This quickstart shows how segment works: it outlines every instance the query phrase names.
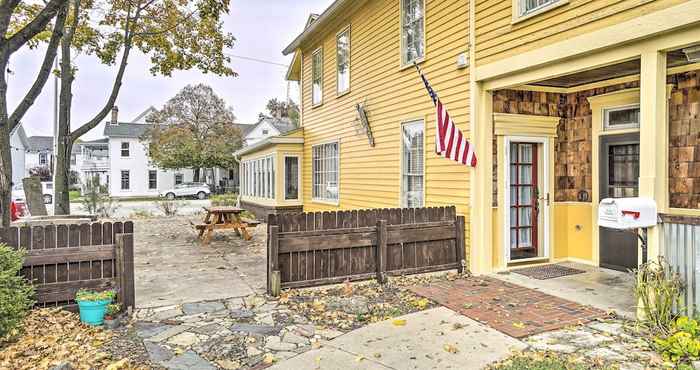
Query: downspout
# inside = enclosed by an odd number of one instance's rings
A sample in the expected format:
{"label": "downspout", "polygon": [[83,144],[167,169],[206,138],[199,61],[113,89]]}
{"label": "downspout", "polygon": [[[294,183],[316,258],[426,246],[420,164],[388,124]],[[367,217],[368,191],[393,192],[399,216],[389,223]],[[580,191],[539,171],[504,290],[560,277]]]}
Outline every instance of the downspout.
{"label": "downspout", "polygon": [[234,155],[234,159],[238,165],[239,167],[238,178],[239,176],[239,189],[237,198],[236,203],[236,207],[241,208],[241,187],[242,189],[241,182],[242,184],[241,177],[241,164],[240,159],[238,156]]}

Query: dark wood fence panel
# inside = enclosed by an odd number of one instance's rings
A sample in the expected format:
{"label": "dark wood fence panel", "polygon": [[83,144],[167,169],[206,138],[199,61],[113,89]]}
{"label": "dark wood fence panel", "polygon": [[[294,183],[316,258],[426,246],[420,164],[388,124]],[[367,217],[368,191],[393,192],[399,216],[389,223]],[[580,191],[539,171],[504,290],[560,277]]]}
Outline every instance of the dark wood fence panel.
{"label": "dark wood fence panel", "polygon": [[124,308],[134,307],[133,230],[133,222],[107,222],[103,223],[70,224],[12,227],[8,229],[0,229],[0,241],[12,247],[25,249],[27,254],[20,273],[36,286],[36,307],[65,306],[69,308],[75,308],[74,298],[77,291],[82,288],[96,290],[116,289],[118,293],[118,299]]}
{"label": "dark wood fence panel", "polygon": [[382,281],[385,275],[396,275],[456,269],[462,270],[464,257],[464,218],[457,216],[454,206],[431,208],[401,209],[380,209],[272,215],[268,217],[268,289],[271,289],[270,277],[274,271],[279,271],[282,288],[301,287],[329,284],[350,280],[361,280],[376,277]]}

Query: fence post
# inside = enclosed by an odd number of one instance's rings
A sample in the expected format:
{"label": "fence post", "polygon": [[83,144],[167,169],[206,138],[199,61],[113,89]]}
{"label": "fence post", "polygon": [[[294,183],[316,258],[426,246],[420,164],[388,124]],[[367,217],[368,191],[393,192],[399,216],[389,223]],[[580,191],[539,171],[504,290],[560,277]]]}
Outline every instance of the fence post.
{"label": "fence post", "polygon": [[119,290],[120,301],[124,310],[135,309],[134,267],[133,257],[134,259],[133,245],[134,241],[133,234],[118,234],[116,237],[116,266],[119,282],[120,292]]}
{"label": "fence post", "polygon": [[387,220],[378,220],[376,225],[377,239],[376,259],[377,273],[377,278],[378,282],[382,284],[385,283],[385,278],[387,258],[387,241],[388,237],[387,232]]}
{"label": "fence post", "polygon": [[[274,296],[275,291],[279,294],[281,287],[281,277],[279,274],[279,265],[278,261],[279,255],[279,226],[273,225],[269,226],[268,245],[269,246],[268,253],[269,258],[268,263],[268,293]],[[277,274],[278,280],[272,277]]]}
{"label": "fence post", "polygon": [[456,253],[456,257],[458,265],[458,271],[460,274],[465,272],[464,271],[466,263],[465,238],[465,216],[457,216],[455,221],[456,233],[456,243],[455,247]]}

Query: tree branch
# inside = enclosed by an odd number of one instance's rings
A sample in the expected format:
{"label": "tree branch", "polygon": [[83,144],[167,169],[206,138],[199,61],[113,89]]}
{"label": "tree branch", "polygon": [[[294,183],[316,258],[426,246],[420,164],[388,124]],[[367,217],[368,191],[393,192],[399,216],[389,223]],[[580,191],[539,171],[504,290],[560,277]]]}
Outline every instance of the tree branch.
{"label": "tree branch", "polygon": [[124,51],[122,55],[118,72],[115,78],[111,93],[106,103],[100,111],[90,120],[71,133],[70,140],[74,141],[87,133],[101,123],[104,118],[108,115],[115,103],[119,93],[126,68],[132,44],[133,35],[131,32],[131,24],[139,19],[142,8],[138,7],[133,17],[130,17],[131,11],[131,6],[128,7],[124,36]]}
{"label": "tree branch", "polygon": [[15,128],[31,106],[32,106],[44,87],[51,73],[52,64],[56,57],[58,46],[63,35],[68,11],[68,7],[66,3],[60,9],[57,15],[56,22],[51,38],[38,75],[30,89],[9,118],[10,133]]}
{"label": "tree branch", "polygon": [[26,25],[7,40],[6,46],[9,53],[15,52],[33,38],[40,32],[44,31],[49,22],[53,19],[61,8],[66,4],[68,0],[51,0],[30,23]]}

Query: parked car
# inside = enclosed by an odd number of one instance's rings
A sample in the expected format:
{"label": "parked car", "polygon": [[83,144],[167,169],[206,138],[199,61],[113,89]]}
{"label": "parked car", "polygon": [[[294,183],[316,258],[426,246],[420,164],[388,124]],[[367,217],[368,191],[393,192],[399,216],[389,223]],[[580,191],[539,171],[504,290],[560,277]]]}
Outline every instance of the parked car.
{"label": "parked car", "polygon": [[[53,182],[42,182],[42,192],[45,205],[53,203],[54,190],[53,189]],[[26,203],[26,197],[24,191],[23,184],[18,184],[13,187],[11,196],[13,201],[24,204]]]}
{"label": "parked car", "polygon": [[174,186],[174,188],[161,191],[159,195],[160,197],[164,197],[171,200],[177,198],[189,198],[193,197],[201,200],[205,199],[211,195],[211,191],[209,185],[204,183],[185,183]]}

